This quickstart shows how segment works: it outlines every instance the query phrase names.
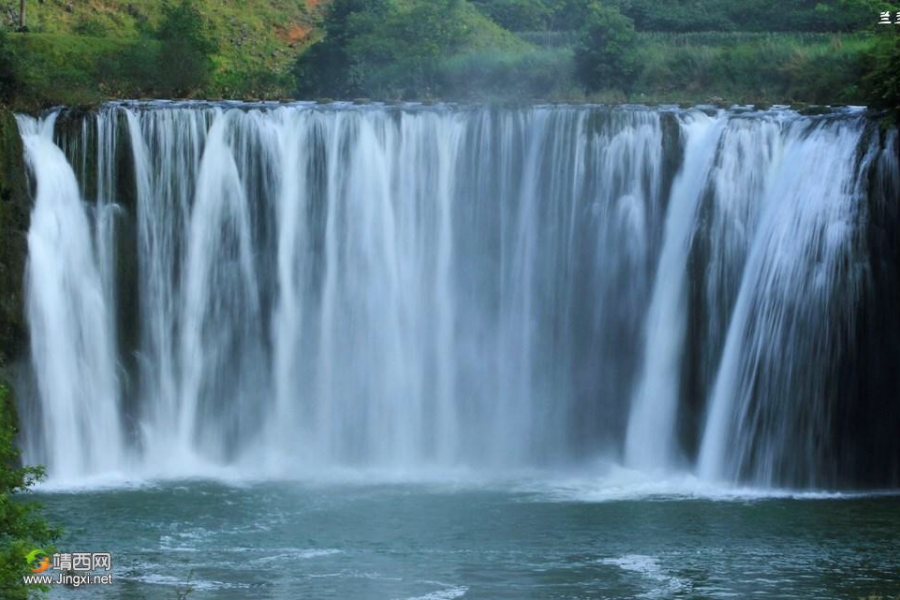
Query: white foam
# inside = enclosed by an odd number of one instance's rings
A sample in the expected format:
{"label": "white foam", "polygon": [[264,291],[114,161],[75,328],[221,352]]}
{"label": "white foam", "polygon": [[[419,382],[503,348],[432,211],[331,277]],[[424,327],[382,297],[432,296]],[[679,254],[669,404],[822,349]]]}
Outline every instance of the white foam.
{"label": "white foam", "polygon": [[620,557],[603,559],[600,563],[615,566],[623,570],[639,574],[646,580],[659,585],[643,594],[638,595],[638,597],[655,598],[670,594],[681,590],[689,586],[687,582],[679,578],[669,575],[661,568],[657,559],[650,556],[633,554]]}
{"label": "white foam", "polygon": [[710,482],[688,472],[644,471],[625,468],[618,465],[609,465],[597,469],[594,475],[581,474],[526,482],[519,486],[520,491],[532,494],[540,501],[577,502],[593,503],[638,500],[679,500],[748,501],[774,499],[829,500],[869,496],[874,493],[856,492],[852,493],[820,490],[797,490],[741,486],[722,482]]}
{"label": "white foam", "polygon": [[151,574],[122,576],[118,579],[156,585],[179,587],[186,589],[206,591],[212,590],[229,589],[247,589],[252,585],[244,583],[225,582],[209,580],[187,580],[168,575],[152,573]]}
{"label": "white foam", "polygon": [[706,480],[689,471],[632,469],[610,461],[599,461],[576,469],[537,470],[532,468],[513,470],[482,470],[464,467],[453,468],[428,466],[417,468],[359,468],[337,467],[264,472],[240,465],[214,468],[205,463],[194,472],[185,471],[176,476],[162,472],[144,472],[138,477],[117,473],[72,479],[54,478],[36,485],[34,490],[41,493],[70,493],[138,489],[161,489],[175,483],[183,491],[198,483],[212,483],[240,489],[258,485],[287,483],[326,488],[336,486],[422,486],[422,493],[447,494],[481,491],[524,493],[539,501],[580,502],[588,503],[650,499],[662,500],[695,499],[722,501],[747,501],[773,499],[829,500],[900,494],[900,490],[861,491],[805,490],[758,487]]}
{"label": "white foam", "polygon": [[285,561],[309,559],[338,554],[342,554],[342,550],[332,549],[280,549],[278,554],[257,558],[250,561],[254,563],[279,562]]}
{"label": "white foam", "polygon": [[113,472],[95,475],[71,478],[57,476],[38,483],[31,489],[43,493],[68,493],[91,492],[109,490],[145,489],[157,487],[159,482],[146,478],[120,472]]}
{"label": "white foam", "polygon": [[[467,593],[468,588],[464,586],[449,586],[444,589],[434,591],[421,596],[410,597],[405,600],[452,600],[463,596]],[[439,584],[443,586],[448,584]]]}

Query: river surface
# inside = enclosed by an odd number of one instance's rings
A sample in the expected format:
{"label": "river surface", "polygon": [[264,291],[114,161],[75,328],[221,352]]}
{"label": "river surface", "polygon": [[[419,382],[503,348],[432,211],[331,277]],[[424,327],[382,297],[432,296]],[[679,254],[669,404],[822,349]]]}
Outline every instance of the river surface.
{"label": "river surface", "polygon": [[744,490],[727,492],[704,487],[687,491],[694,483],[613,483],[580,478],[540,484],[530,479],[503,482],[377,483],[366,481],[227,483],[193,480],[80,490],[43,489],[39,494],[52,520],[63,524],[67,532],[57,546],[60,552],[112,552],[114,583],[72,589],[53,585],[51,598],[76,598],[171,600],[184,597],[203,600],[296,599],[387,600],[653,598],[893,598],[900,595],[900,499],[890,495],[769,494]]}

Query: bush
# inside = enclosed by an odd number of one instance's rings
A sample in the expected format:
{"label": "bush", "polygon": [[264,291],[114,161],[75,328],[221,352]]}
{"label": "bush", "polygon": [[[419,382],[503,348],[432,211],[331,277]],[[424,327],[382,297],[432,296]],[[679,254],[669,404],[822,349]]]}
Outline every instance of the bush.
{"label": "bush", "polygon": [[862,58],[872,42],[868,34],[845,36],[825,34],[725,34],[715,33],[693,34],[657,34],[641,33],[638,58],[643,68],[635,89],[661,101],[705,101],[718,97],[733,102],[791,103],[798,102],[824,104],[863,102],[859,85]]}
{"label": "bush", "polygon": [[130,44],[128,48],[112,60],[103,62],[98,65],[97,79],[105,84],[105,92],[118,96],[143,95],[156,97],[177,98],[189,97],[207,87],[211,79],[214,67],[211,56],[218,49],[209,35],[203,18],[191,0],[182,0],[177,4],[165,4],[163,11],[163,18],[158,28]]}
{"label": "bush", "polygon": [[9,47],[7,37],[4,29],[0,28],[0,101],[10,102],[14,96],[18,93],[20,85],[20,79],[16,70],[17,65],[14,57]]}
{"label": "bush", "polygon": [[595,6],[575,51],[576,76],[586,91],[617,88],[626,91],[632,87],[639,70],[636,52],[637,38],[632,21],[614,8],[605,6]]}
{"label": "bush", "polygon": [[30,591],[23,584],[23,576],[30,572],[25,557],[32,549],[41,548],[48,552],[54,551],[48,545],[59,536],[58,530],[49,526],[37,513],[39,506],[35,503],[16,500],[12,497],[25,491],[42,478],[44,473],[40,467],[21,467],[19,461],[19,453],[14,444],[14,439],[16,432],[14,412],[7,388],[0,384],[0,596],[5,600],[27,600]]}
{"label": "bush", "polygon": [[441,93],[442,63],[455,55],[490,49],[498,52],[529,47],[525,43],[487,19],[465,0],[336,0],[329,8],[324,25],[325,37],[299,59],[294,70],[299,96],[355,97],[360,95],[387,98],[433,97]]}
{"label": "bush", "polygon": [[553,16],[553,11],[546,0],[482,0],[474,3],[477,8],[502,27],[511,31],[535,31],[544,30],[549,27]]}
{"label": "bush", "polygon": [[297,83],[297,92],[300,97],[309,96],[350,97],[361,94],[359,82],[355,80],[355,70],[358,57],[352,55],[350,45],[354,38],[364,33],[373,26],[372,18],[384,15],[389,7],[387,0],[334,0],[328,7],[322,27],[324,31],[323,39],[317,42],[298,58],[293,70]]}
{"label": "bush", "polygon": [[644,31],[756,31],[782,32],[795,31],[841,32],[858,30],[871,26],[881,10],[892,10],[891,3],[878,0],[747,0],[738,3],[733,0],[707,0],[692,2],[680,0],[617,0],[624,12],[634,20],[637,29]]}
{"label": "bush", "polygon": [[880,38],[871,51],[865,56],[863,84],[867,101],[872,108],[887,111],[889,120],[895,124],[900,123],[900,73],[897,68],[900,63],[900,36],[890,32]]}
{"label": "bush", "polygon": [[166,5],[162,22],[155,35],[160,44],[159,52],[156,58],[156,89],[164,95],[175,97],[182,97],[190,95],[208,85],[213,69],[211,55],[216,51],[216,47],[207,33],[203,18],[191,0],[182,0],[178,5]]}
{"label": "bush", "polygon": [[443,97],[461,100],[481,100],[540,99],[549,100],[570,98],[575,94],[571,51],[565,48],[529,50],[522,52],[475,51],[454,56],[442,61],[438,67],[438,90]]}

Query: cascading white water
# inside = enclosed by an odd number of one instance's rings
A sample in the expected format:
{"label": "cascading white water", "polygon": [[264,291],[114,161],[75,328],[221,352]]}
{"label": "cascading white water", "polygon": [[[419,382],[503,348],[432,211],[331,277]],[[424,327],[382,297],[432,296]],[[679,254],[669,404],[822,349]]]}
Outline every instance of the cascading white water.
{"label": "cascading white water", "polygon": [[103,290],[94,238],[81,198],[76,177],[65,156],[52,140],[55,117],[42,122],[19,116],[27,160],[37,183],[28,241],[27,286],[27,311],[31,332],[32,358],[42,401],[40,437],[50,476],[114,470],[123,459],[123,439],[116,371],[116,355],[111,343],[111,313]]}
{"label": "cascading white water", "polygon": [[625,456],[628,465],[643,469],[663,469],[672,465],[677,456],[675,422],[680,392],[680,374],[687,327],[688,254],[698,207],[716,156],[718,141],[726,121],[722,116],[714,119],[702,113],[689,114],[682,127],[685,143],[684,165],[672,189],[659,264],[657,269],[652,299],[648,311],[642,373],[638,384],[627,429]]}
{"label": "cascading white water", "polygon": [[[746,270],[730,322],[720,366],[711,395],[710,411],[699,458],[700,473],[709,478],[734,478],[746,471],[758,482],[780,479],[778,470],[793,471],[791,480],[805,482],[814,478],[816,461],[820,459],[821,433],[831,431],[834,408],[823,402],[831,392],[823,373],[840,368],[839,354],[850,341],[842,327],[853,327],[854,311],[866,288],[869,268],[863,233],[866,222],[865,181],[860,179],[857,155],[862,130],[850,122],[787,137],[758,204],[761,224],[750,244]],[[781,460],[789,444],[795,458],[789,466]],[[823,404],[816,410],[804,410],[804,405]]]}
{"label": "cascading white water", "polygon": [[[276,476],[336,465],[400,468],[471,466],[502,469],[613,458],[640,469],[698,468],[705,477],[808,484],[827,481],[835,407],[843,401],[827,371],[855,359],[835,349],[852,342],[855,312],[866,293],[866,182],[877,167],[881,198],[894,193],[896,162],[858,158],[883,153],[897,138],[872,136],[859,112],[807,119],[792,113],[544,107],[511,110],[465,107],[244,106],[190,104],[110,105],[60,132],[60,145],[80,167],[83,194],[96,209],[86,213],[71,166],[49,138],[55,121],[20,120],[38,189],[31,235],[35,240],[63,210],[80,213],[81,224],[65,230],[69,246],[32,247],[30,279],[42,259],[55,264],[45,286],[29,288],[30,317],[42,413],[26,424],[34,443],[28,459],[49,462],[53,475],[109,470],[134,455],[133,468],[165,476],[203,473],[217,465],[234,464]],[[88,333],[104,336],[87,357],[69,347]],[[56,432],[56,404],[85,425]],[[68,189],[65,204],[48,201],[49,189]],[[69,329],[56,334],[44,322],[61,318]]]}

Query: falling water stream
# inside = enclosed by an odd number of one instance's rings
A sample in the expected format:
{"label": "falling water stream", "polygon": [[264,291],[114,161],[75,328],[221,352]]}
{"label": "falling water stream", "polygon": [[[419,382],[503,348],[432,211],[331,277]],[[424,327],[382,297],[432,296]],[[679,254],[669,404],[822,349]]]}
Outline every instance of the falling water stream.
{"label": "falling water stream", "polygon": [[[809,118],[787,110],[701,110],[551,106],[511,109],[453,106],[252,105],[191,103],[123,104],[84,114],[54,112],[43,118],[19,117],[35,191],[26,279],[35,397],[22,399],[28,461],[47,463],[52,481],[113,472],[161,477],[204,475],[224,467],[280,478],[333,467],[408,471],[453,468],[498,472],[527,468],[587,468],[599,459],[648,472],[686,471],[707,480],[798,487],[892,487],[899,472],[897,358],[877,351],[878,338],[900,336],[890,302],[896,288],[896,231],[897,139],[856,110]],[[882,429],[866,431],[876,404]]]}

